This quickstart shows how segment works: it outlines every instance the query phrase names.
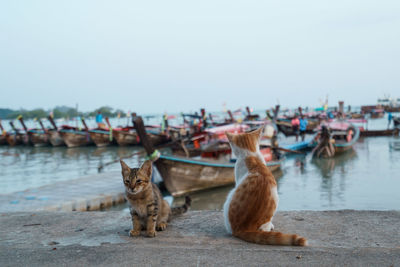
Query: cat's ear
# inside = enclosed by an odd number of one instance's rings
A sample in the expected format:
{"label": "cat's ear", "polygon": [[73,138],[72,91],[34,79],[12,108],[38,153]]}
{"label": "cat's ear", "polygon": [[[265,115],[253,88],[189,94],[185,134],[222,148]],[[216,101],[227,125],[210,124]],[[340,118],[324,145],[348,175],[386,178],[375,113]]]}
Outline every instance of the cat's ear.
{"label": "cat's ear", "polygon": [[130,172],[130,169],[128,165],[121,159],[120,158],[120,162],[122,169],[122,173],[123,177],[125,177],[129,176]]}
{"label": "cat's ear", "polygon": [[232,143],[233,137],[234,135],[232,133],[226,132],[225,133],[230,143],[231,141]]}
{"label": "cat's ear", "polygon": [[150,160],[146,160],[143,164],[140,169],[142,173],[148,177],[149,178],[151,178],[152,172],[152,161]]}
{"label": "cat's ear", "polygon": [[265,125],[262,125],[262,126],[253,132],[257,137],[259,140],[261,137],[264,130],[265,126]]}

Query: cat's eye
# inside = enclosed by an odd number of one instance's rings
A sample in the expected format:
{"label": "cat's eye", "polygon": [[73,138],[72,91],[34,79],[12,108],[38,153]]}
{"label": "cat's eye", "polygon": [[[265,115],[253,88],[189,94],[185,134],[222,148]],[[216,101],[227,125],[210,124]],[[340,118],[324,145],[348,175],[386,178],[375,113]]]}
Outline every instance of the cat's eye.
{"label": "cat's eye", "polygon": [[138,178],[137,183],[141,183],[142,181],[143,180],[139,179]]}
{"label": "cat's eye", "polygon": [[129,185],[129,181],[127,180],[126,180],[123,182],[127,185]]}

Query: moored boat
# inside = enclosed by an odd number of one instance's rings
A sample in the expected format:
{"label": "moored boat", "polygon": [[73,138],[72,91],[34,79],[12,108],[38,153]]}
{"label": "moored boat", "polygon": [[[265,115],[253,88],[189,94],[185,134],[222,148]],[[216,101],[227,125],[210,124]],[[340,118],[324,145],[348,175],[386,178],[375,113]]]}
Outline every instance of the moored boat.
{"label": "moored boat", "polygon": [[332,157],[338,154],[352,149],[354,144],[357,142],[360,136],[360,132],[359,128],[348,122],[344,121],[336,121],[326,124],[322,125],[319,134],[315,138],[316,142],[314,142],[315,147],[313,151],[313,156],[320,157]]}
{"label": "moored boat", "polygon": [[135,130],[134,127],[131,127],[127,126],[129,127],[117,128],[113,129],[112,132],[113,136],[118,144],[118,145],[123,146],[138,145],[140,141],[138,135],[137,135]]}
{"label": "moored boat", "polygon": [[0,144],[1,145],[6,145],[7,143],[6,137],[7,133],[3,127],[0,119]]}
{"label": "moored boat", "polygon": [[99,147],[103,147],[108,146],[114,143],[115,143],[115,139],[113,139],[112,129],[111,131],[106,129],[96,128],[98,129],[93,129],[89,130],[89,133],[91,138],[98,148]]}
{"label": "moored boat", "polygon": [[29,143],[29,138],[27,134],[19,129],[17,129],[14,125],[12,121],[8,122],[13,130],[13,132],[7,132],[5,137],[7,142],[10,146],[23,145],[28,145]]}
{"label": "moored boat", "polygon": [[[206,189],[234,184],[235,182],[234,168],[235,164],[228,161],[199,160],[172,156],[161,155],[157,161],[157,168],[164,182],[165,186],[172,196],[181,196],[189,193]],[[275,171],[279,170],[284,158],[277,160],[273,160],[266,163],[271,171]]]}
{"label": "moored boat", "polygon": [[75,127],[74,127],[63,125],[61,129],[59,132],[65,143],[68,147],[74,147],[85,146],[93,144],[93,140],[90,137],[90,133],[86,130],[82,130]]}
{"label": "moored boat", "polygon": [[50,142],[52,146],[61,146],[65,145],[65,143],[62,137],[59,132],[58,128],[52,117],[53,116],[48,116],[48,120],[49,120],[53,127],[54,128],[47,129],[47,133],[49,138],[49,142]]}
{"label": "moored boat", "polygon": [[28,132],[29,139],[33,146],[37,146],[36,147],[49,145],[49,139],[47,134],[45,131],[38,129],[29,129]]}
{"label": "moored boat", "polygon": [[[140,139],[136,132],[134,127],[127,126],[127,127],[113,129],[112,132],[113,136],[118,144],[118,145],[122,146],[139,145],[140,143]],[[146,130],[149,138],[154,146],[160,145],[168,142],[171,140],[169,136],[165,133],[158,131],[156,127],[148,126],[146,126]]]}
{"label": "moored boat", "polygon": [[393,128],[395,129],[377,130],[361,130],[360,132],[360,136],[363,137],[370,137],[387,136],[395,136],[399,135],[399,128]]}
{"label": "moored boat", "polygon": [[57,129],[49,129],[48,132],[49,140],[52,146],[61,146],[65,145],[65,143],[62,137]]}

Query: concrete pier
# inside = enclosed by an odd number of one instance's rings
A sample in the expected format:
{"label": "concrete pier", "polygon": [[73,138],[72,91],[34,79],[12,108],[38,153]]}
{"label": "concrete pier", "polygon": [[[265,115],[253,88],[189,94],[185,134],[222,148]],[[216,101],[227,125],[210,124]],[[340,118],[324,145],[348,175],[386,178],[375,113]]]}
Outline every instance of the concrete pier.
{"label": "concrete pier", "polygon": [[173,219],[165,232],[158,232],[157,238],[138,237],[133,239],[127,235],[131,225],[129,212],[121,211],[99,212],[40,212],[0,213],[0,266],[116,266],[281,266],[400,266],[400,211],[363,211],[343,210],[341,211],[302,211],[278,212],[274,219],[276,231],[300,234],[309,240],[309,247],[296,247],[266,246],[247,243],[232,237],[226,233],[221,212],[213,211],[192,211]]}
{"label": "concrete pier", "polygon": [[25,211],[29,212],[36,211],[93,211],[108,207],[125,201],[124,196],[124,188],[120,172],[110,172],[108,173],[103,173],[60,182],[36,188],[10,194],[0,195],[0,212],[21,212]]}

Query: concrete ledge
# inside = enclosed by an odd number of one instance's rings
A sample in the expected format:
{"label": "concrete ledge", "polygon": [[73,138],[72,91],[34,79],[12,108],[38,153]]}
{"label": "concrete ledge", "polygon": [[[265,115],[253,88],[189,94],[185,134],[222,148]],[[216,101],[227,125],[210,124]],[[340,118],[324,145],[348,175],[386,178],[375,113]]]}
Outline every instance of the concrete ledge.
{"label": "concrete ledge", "polygon": [[277,231],[300,234],[309,239],[310,247],[291,247],[265,246],[247,243],[232,237],[225,232],[223,221],[222,212],[210,211],[193,211],[173,219],[165,232],[159,232],[156,238],[148,238],[144,237],[130,238],[128,232],[131,226],[129,213],[125,211],[111,212],[71,212],[5,213],[0,214],[0,266],[27,265],[31,266],[66,265],[70,266],[107,265],[116,265],[139,266],[146,265],[179,266],[286,266],[290,265],[311,266],[378,266],[400,266],[400,211],[358,211],[344,210],[342,211],[302,211],[280,212],[275,216],[274,223]]}
{"label": "concrete ledge", "polygon": [[124,193],[124,188],[120,172],[112,172],[86,176],[76,179],[61,182],[10,194],[0,195],[0,212],[15,212],[48,211],[95,211],[125,202]]}

